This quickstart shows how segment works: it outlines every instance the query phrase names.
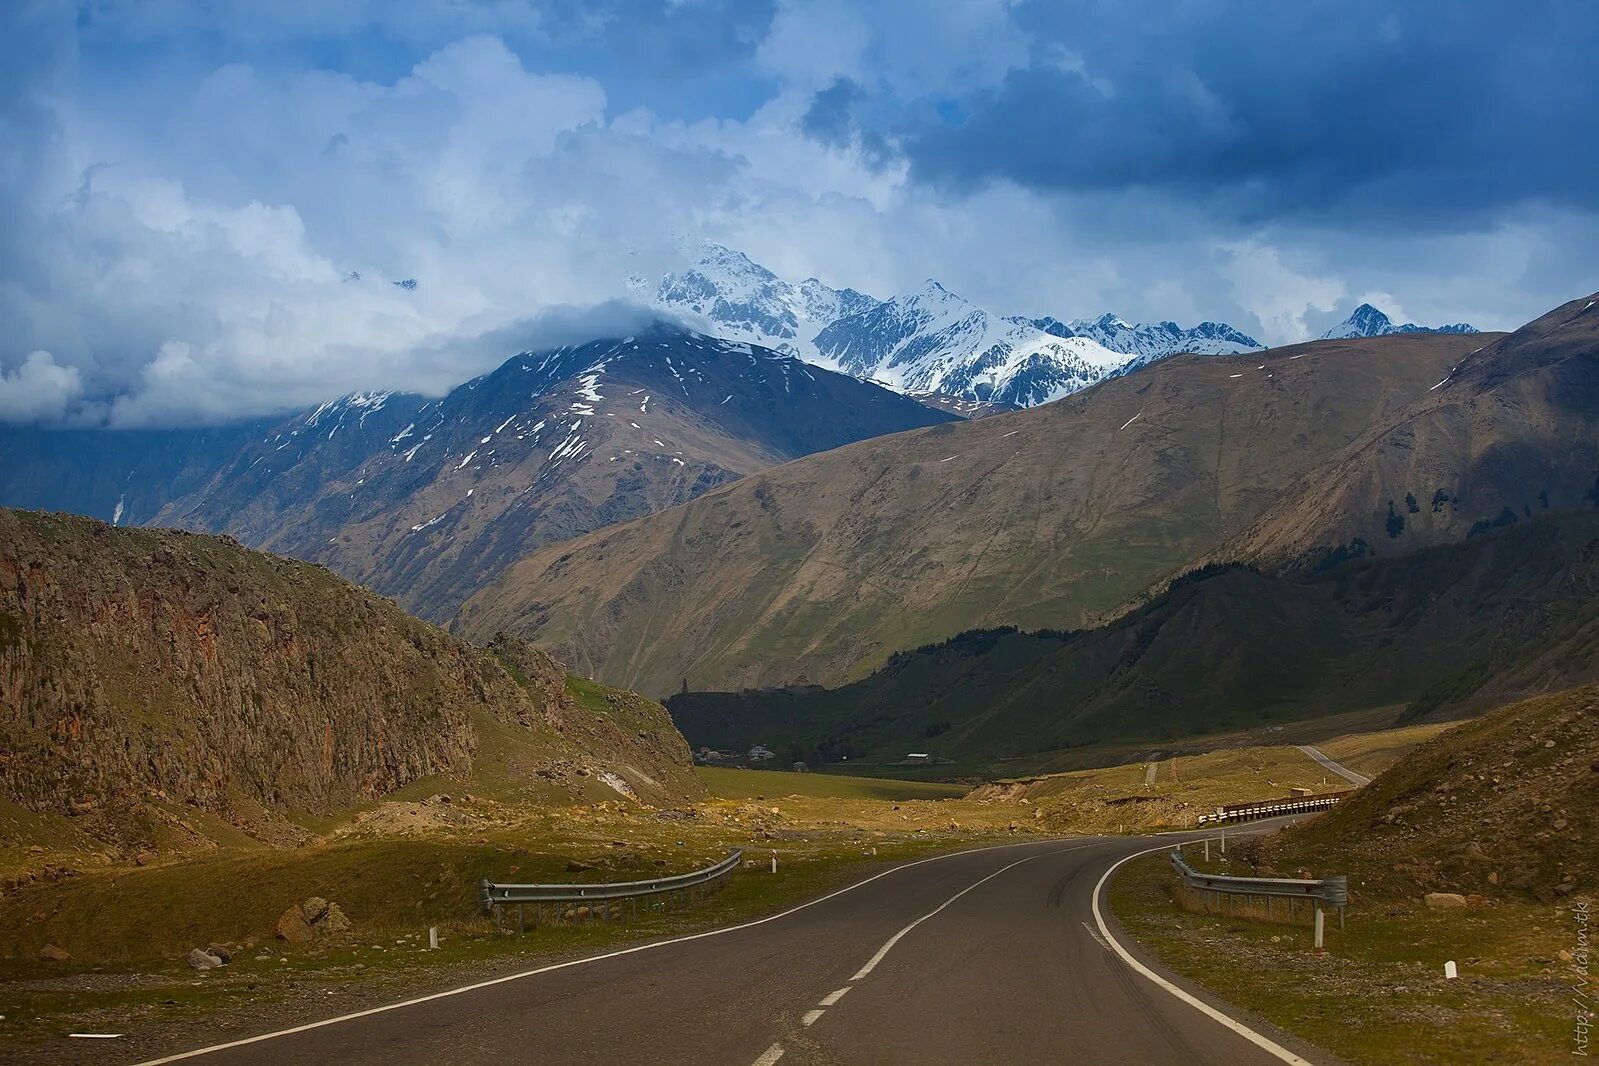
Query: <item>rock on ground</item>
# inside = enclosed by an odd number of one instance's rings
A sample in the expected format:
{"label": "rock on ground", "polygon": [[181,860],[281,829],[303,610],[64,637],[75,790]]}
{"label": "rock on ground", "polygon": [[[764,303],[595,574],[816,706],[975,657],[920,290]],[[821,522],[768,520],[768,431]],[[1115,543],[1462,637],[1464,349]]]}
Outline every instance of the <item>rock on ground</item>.
{"label": "rock on ground", "polygon": [[300,907],[296,905],[287,909],[276,922],[275,931],[277,937],[292,944],[302,944],[311,940],[314,934]]}

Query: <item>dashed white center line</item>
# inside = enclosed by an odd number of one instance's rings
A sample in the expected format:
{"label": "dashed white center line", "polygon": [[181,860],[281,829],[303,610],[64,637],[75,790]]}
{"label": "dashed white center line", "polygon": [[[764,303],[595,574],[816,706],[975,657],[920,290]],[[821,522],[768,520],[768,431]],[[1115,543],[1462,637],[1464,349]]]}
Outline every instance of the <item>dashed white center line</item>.
{"label": "dashed white center line", "polygon": [[774,1043],[759,1057],[755,1060],[753,1066],[772,1066],[783,1056],[785,1049],[778,1043]]}
{"label": "dashed white center line", "polygon": [[820,1006],[827,1007],[835,1005],[843,996],[849,992],[852,986],[846,985],[823,998],[820,1002]]}
{"label": "dashed white center line", "polygon": [[807,1027],[811,1025],[825,1013],[823,1009],[813,1009],[805,1014],[801,1020],[802,1024]]}
{"label": "dashed white center line", "polygon": [[1140,411],[1125,422],[1119,429],[1125,429],[1140,417],[1142,412]]}

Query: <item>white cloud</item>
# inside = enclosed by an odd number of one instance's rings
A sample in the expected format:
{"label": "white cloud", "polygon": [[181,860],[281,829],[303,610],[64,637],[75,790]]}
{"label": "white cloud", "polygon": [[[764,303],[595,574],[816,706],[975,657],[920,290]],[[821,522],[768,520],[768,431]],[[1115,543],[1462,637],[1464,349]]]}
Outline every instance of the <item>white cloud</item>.
{"label": "white cloud", "polygon": [[[798,126],[816,91],[842,74],[906,102],[959,96],[1039,57],[1092,78],[1096,57],[1041,50],[1014,29],[1002,3],[953,3],[936,11],[801,0],[784,3],[772,31],[747,62],[763,83],[746,108],[635,107],[621,112],[599,76],[549,70],[505,44],[543,31],[535,8],[521,4],[448,5],[449,18],[407,10],[382,19],[384,35],[416,44],[409,70],[368,78],[274,58],[278,43],[357,32],[390,5],[209,4],[194,32],[264,46],[222,51],[255,59],[194,68],[192,54],[145,81],[78,65],[69,9],[22,54],[27,70],[0,74],[0,84],[22,87],[0,106],[9,151],[0,164],[0,356],[20,382],[28,351],[49,351],[40,380],[73,383],[48,403],[19,403],[33,418],[106,413],[119,424],[206,421],[292,409],[361,387],[438,392],[496,363],[552,316],[595,304],[612,309],[585,323],[637,317],[606,302],[629,298],[627,276],[655,277],[679,266],[678,236],[701,235],[740,248],[777,271],[889,296],[931,277],[1000,313],[1224,319],[1272,344],[1304,338],[1347,311],[1351,292],[1404,294],[1403,310],[1425,323],[1467,320],[1488,328],[1512,325],[1542,311],[1591,264],[1599,227],[1593,218],[1530,212],[1492,229],[1453,235],[1338,233],[1278,221],[1256,230],[1218,220],[1205,207],[1134,189],[1056,195],[999,182],[959,195],[913,183],[901,165],[808,140]],[[125,32],[158,41],[180,3],[94,7],[95,19],[122,19]]]}
{"label": "white cloud", "polygon": [[1263,328],[1263,340],[1277,344],[1309,339],[1313,334],[1306,322],[1306,314],[1314,311],[1331,312],[1345,295],[1346,287],[1339,279],[1316,274],[1288,265],[1281,250],[1256,240],[1220,244],[1217,250],[1221,262],[1219,271],[1232,285],[1235,299],[1254,316]]}
{"label": "white cloud", "polygon": [[57,365],[51,353],[41,350],[30,353],[18,368],[8,373],[0,372],[0,420],[16,422],[55,421],[64,416],[72,402],[77,399],[81,391],[80,373],[76,368]]}

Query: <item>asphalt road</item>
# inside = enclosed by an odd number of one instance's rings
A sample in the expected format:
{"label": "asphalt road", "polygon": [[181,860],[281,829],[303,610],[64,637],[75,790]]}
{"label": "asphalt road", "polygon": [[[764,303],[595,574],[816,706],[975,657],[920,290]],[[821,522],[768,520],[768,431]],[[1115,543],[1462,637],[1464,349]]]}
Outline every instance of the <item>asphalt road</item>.
{"label": "asphalt road", "polygon": [[1327,756],[1316,747],[1309,745],[1298,745],[1300,750],[1324,767],[1353,784],[1359,786],[1371,783],[1370,778],[1346,767]]}
{"label": "asphalt road", "polygon": [[[1238,1014],[1157,967],[1094,902],[1102,878],[1117,860],[1152,846],[1150,838],[1086,838],[1032,842],[914,862],[789,912],[752,924],[537,971],[460,992],[246,1043],[199,1051],[193,1061],[214,1064],[579,1064],[897,1064],[1072,1063],[1254,1066],[1325,1058],[1257,1020],[1236,1031]],[[1114,940],[1152,972],[1140,973],[1110,945]],[[1216,1017],[1179,997],[1181,988],[1209,1005]]]}

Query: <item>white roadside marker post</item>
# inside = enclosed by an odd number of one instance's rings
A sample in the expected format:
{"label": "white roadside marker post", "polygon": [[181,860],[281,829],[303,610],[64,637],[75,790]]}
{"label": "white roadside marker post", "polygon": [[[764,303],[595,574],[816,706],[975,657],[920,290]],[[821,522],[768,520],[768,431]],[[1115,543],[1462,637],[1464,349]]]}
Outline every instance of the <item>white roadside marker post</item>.
{"label": "white roadside marker post", "polygon": [[437,950],[439,946],[438,930],[437,926],[429,926],[429,950]]}
{"label": "white roadside marker post", "polygon": [[1204,860],[1208,863],[1210,859],[1210,838],[1205,838],[1204,843]]}
{"label": "white roadside marker post", "polygon": [[774,848],[771,853],[771,873],[776,875],[778,868],[777,852]]}
{"label": "white roadside marker post", "polygon": [[1458,978],[1458,972],[1456,962],[1452,960],[1445,962],[1445,976],[1446,980],[1452,980]]}
{"label": "white roadside marker post", "polygon": [[1223,828],[1220,833],[1220,852],[1223,858],[1226,856],[1226,837],[1225,828]]}
{"label": "white roadside marker post", "polygon": [[1324,912],[1318,901],[1316,905],[1314,917],[1314,947],[1319,950],[1324,947]]}

